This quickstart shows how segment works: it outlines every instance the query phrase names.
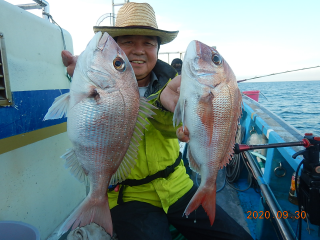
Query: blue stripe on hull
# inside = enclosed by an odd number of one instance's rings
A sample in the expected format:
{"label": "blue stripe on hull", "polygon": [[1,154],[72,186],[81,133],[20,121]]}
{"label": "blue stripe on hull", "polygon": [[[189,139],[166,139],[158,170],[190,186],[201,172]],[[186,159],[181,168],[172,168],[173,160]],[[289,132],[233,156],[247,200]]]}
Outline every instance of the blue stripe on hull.
{"label": "blue stripe on hull", "polygon": [[42,121],[45,115],[52,104],[55,98],[69,91],[69,89],[54,89],[50,90],[45,90],[27,91],[13,92],[12,95],[13,95],[14,107],[4,107],[0,108],[0,139],[1,139],[29,132],[62,123],[67,121],[67,118],[52,120]]}

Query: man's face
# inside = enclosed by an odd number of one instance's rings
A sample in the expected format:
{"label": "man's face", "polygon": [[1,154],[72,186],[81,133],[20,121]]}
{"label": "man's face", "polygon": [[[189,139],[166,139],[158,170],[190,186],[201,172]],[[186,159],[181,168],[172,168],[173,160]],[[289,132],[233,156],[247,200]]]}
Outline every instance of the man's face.
{"label": "man's face", "polygon": [[137,79],[139,82],[139,79],[143,79],[151,72],[155,65],[157,61],[157,57],[158,45],[157,38],[152,36],[147,36],[131,35],[129,36],[120,36],[117,38],[117,42],[120,47],[126,54],[132,66]]}

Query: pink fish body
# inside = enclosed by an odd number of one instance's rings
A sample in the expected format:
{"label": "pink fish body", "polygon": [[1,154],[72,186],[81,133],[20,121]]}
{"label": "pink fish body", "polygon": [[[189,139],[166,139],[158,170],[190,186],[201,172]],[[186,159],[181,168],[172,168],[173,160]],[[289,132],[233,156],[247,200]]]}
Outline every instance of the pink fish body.
{"label": "pink fish body", "polygon": [[[132,68],[125,54],[111,37],[106,33],[99,32],[92,39],[83,53],[79,56],[70,89],[70,93],[65,94],[57,98],[44,119],[52,119],[61,117],[67,112],[67,129],[68,135],[74,147],[61,157],[66,159],[66,167],[71,167],[71,173],[81,181],[88,181],[90,185],[90,191],[88,195],[75,211],[70,215],[60,228],[58,235],[60,236],[70,228],[82,227],[93,222],[101,226],[111,235],[113,234],[112,220],[108,203],[107,189],[110,184],[115,184],[124,180],[129,174],[134,165],[137,154],[138,143],[134,141],[142,135],[141,129],[144,124],[137,120],[142,107],[146,116],[153,114],[145,100],[140,98],[136,79]],[[134,134],[135,139],[131,138]]]}
{"label": "pink fish body", "polygon": [[233,149],[237,127],[238,119],[241,113],[242,97],[237,85],[236,79],[230,67],[217,50],[198,41],[192,41],[189,45],[186,52],[182,69],[180,95],[174,114],[174,122],[176,125],[181,121],[189,132],[188,156],[190,168],[201,175],[201,184],[185,210],[186,217],[201,205],[202,205],[209,217],[212,226],[215,218],[216,190],[216,181],[218,170],[228,163],[233,153]]}

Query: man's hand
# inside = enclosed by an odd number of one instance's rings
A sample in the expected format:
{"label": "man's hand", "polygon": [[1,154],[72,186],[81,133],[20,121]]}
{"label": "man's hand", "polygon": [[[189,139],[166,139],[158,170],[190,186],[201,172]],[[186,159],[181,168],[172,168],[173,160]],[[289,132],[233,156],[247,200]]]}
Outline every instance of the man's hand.
{"label": "man's hand", "polygon": [[[181,77],[180,75],[173,78],[170,82],[162,92],[160,96],[160,101],[163,107],[172,112],[174,112],[177,103],[179,98],[180,93]],[[179,141],[184,142],[189,142],[189,132],[186,126],[185,126],[183,131],[183,127],[179,127],[176,132],[177,138],[178,136]]]}
{"label": "man's hand", "polygon": [[185,126],[183,131],[183,128],[182,126],[178,128],[176,132],[177,138],[178,136],[179,141],[184,142],[189,142],[190,138],[189,140],[189,132],[186,126]]}
{"label": "man's hand", "polygon": [[160,101],[163,107],[172,112],[174,112],[175,108],[179,98],[180,92],[181,76],[179,75],[172,79],[164,89],[161,94],[160,97]]}
{"label": "man's hand", "polygon": [[78,57],[79,56],[73,56],[69,51],[65,50],[64,49],[61,53],[61,55],[63,63],[67,68],[67,73],[71,76],[73,76],[74,71]]}

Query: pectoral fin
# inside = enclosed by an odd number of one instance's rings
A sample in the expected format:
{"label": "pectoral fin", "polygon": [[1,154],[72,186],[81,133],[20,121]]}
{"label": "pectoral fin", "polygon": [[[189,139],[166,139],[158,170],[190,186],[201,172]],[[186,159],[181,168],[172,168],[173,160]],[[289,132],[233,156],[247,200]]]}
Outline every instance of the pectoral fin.
{"label": "pectoral fin", "polygon": [[[181,121],[183,125],[183,129],[184,129],[185,123],[185,113],[186,99],[180,100],[179,98],[179,102],[178,100],[174,113],[173,119],[173,123],[174,127],[178,126],[180,123]],[[182,104],[179,103],[182,101]]]}
{"label": "pectoral fin", "polygon": [[68,92],[56,98],[52,105],[49,109],[43,120],[53,119],[57,119],[61,118],[65,116],[65,117],[67,116],[67,112],[69,105],[70,96],[70,92]]}
{"label": "pectoral fin", "polygon": [[212,141],[213,130],[214,124],[214,120],[213,101],[214,97],[211,91],[209,93],[205,95],[200,97],[197,109],[197,113],[203,126],[204,126],[207,136],[207,141],[208,146],[210,146]]}

